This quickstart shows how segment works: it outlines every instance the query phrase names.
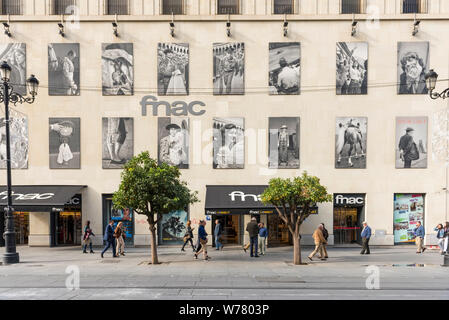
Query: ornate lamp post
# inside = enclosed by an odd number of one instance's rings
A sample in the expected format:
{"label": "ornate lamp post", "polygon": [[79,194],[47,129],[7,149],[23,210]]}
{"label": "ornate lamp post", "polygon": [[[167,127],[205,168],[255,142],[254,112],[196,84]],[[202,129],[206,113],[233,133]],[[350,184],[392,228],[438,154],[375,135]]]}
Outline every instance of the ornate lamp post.
{"label": "ornate lamp post", "polygon": [[443,98],[443,99],[448,98],[449,98],[449,88],[445,89],[444,91],[440,93],[434,92],[436,85],[438,75],[432,68],[425,76],[426,83],[429,90],[429,94],[432,99]]}
{"label": "ornate lamp post", "polygon": [[5,244],[5,253],[3,256],[3,264],[11,264],[19,262],[19,255],[16,251],[15,233],[12,200],[11,171],[10,137],[10,135],[9,102],[15,105],[18,103],[34,103],[37,93],[39,82],[33,74],[27,81],[27,91],[28,95],[25,97],[14,91],[14,88],[9,84],[11,72],[11,67],[4,61],[0,66],[0,77],[2,84],[2,90],[0,90],[0,102],[4,102],[5,108],[6,136],[6,154],[7,176],[7,205],[4,210],[5,218],[5,230],[4,234]]}

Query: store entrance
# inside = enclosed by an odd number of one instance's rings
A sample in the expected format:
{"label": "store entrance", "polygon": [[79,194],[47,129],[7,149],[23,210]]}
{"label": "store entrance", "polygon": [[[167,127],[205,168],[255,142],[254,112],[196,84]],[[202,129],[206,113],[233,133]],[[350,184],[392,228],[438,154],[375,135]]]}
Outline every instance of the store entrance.
{"label": "store entrance", "polygon": [[360,234],[361,218],[361,214],[362,208],[358,207],[334,207],[334,243],[338,245],[339,244],[361,244]]}
{"label": "store entrance", "polygon": [[27,245],[28,243],[29,231],[29,212],[14,212],[14,223],[15,227],[16,243],[18,245]]}
{"label": "store entrance", "polygon": [[81,229],[82,231],[81,222],[81,212],[58,212],[56,219],[56,245],[81,245]]}
{"label": "store entrance", "polygon": [[287,226],[281,218],[276,214],[267,214],[268,230],[268,246],[271,247],[287,246],[292,244],[292,239],[289,231]]}
{"label": "store entrance", "polygon": [[[223,229],[223,233],[221,239],[221,243],[225,245],[228,244],[236,244],[234,245],[242,244],[242,235],[241,231],[242,221],[243,215],[213,215],[212,222],[212,235],[216,224],[215,220],[220,220]],[[215,236],[213,236],[213,244],[215,247]]]}

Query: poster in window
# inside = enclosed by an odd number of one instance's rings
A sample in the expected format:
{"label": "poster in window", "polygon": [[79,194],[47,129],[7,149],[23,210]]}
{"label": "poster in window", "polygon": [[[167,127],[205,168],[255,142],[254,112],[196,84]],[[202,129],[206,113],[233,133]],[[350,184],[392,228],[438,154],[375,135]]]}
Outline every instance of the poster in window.
{"label": "poster in window", "polygon": [[161,232],[160,236],[163,243],[176,242],[182,242],[184,236],[187,229],[186,225],[188,220],[188,215],[187,211],[179,210],[180,211],[175,211],[168,214],[164,214],[160,223],[160,228]]}
{"label": "poster in window", "polygon": [[404,243],[410,243],[414,242],[414,230],[418,221],[423,225],[424,219],[424,194],[394,194],[394,240],[395,244]]}

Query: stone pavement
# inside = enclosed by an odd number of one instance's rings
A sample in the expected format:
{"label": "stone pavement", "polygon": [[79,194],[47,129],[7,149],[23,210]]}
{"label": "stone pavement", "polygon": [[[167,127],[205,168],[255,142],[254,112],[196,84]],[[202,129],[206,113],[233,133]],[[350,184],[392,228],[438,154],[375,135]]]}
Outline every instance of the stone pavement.
{"label": "stone pavement", "polygon": [[[449,299],[449,267],[442,267],[443,257],[434,250],[428,250],[423,254],[416,254],[413,246],[373,248],[371,255],[359,255],[360,248],[328,248],[329,257],[328,262],[315,259],[312,263],[306,258],[312,247],[303,247],[302,258],[307,265],[296,266],[292,264],[292,247],[269,248],[267,254],[259,258],[251,258],[238,247],[227,247],[222,251],[209,250],[212,261],[194,260],[191,250],[181,253],[179,247],[159,247],[160,265],[148,265],[150,248],[128,248],[126,256],[118,259],[111,258],[111,250],[106,254],[104,260],[100,258],[100,248],[96,248],[96,254],[82,254],[79,247],[40,248],[18,247],[21,263],[16,265],[0,266],[0,299],[189,299],[199,300],[206,299],[232,300],[245,299],[430,299]],[[66,283],[73,284],[73,274],[65,272],[79,269],[80,289],[68,290]],[[377,273],[379,281],[379,289],[368,290],[366,283],[375,288]],[[0,254],[5,251],[1,247]]]}

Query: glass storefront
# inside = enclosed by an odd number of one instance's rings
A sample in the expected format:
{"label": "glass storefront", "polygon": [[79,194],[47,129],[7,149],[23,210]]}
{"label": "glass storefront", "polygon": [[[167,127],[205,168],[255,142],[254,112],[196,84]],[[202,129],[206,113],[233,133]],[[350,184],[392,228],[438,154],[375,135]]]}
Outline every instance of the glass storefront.
{"label": "glass storefront", "polygon": [[287,226],[284,221],[280,218],[278,214],[268,214],[267,217],[268,227],[267,225],[268,233],[268,246],[271,247],[291,245],[292,243],[292,238]]}
{"label": "glass storefront", "polygon": [[334,209],[334,244],[345,244],[358,243],[358,233],[360,232],[358,208],[351,208],[339,207]]}
{"label": "glass storefront", "polygon": [[16,238],[16,244],[19,245],[24,245],[28,244],[29,230],[29,212],[15,212],[13,213],[14,217],[14,221]]}
{"label": "glass storefront", "polygon": [[416,224],[419,220],[424,226],[424,194],[394,194],[394,240],[395,244],[399,244],[414,243],[414,229],[416,228]]}
{"label": "glass storefront", "polygon": [[113,208],[112,195],[103,195],[103,230],[105,230],[106,226],[110,220],[114,220],[114,230],[119,222],[123,222],[123,229],[126,236],[125,240],[125,244],[130,245],[134,245],[134,215],[132,209],[128,209],[122,210]]}
{"label": "glass storefront", "polygon": [[81,243],[82,231],[81,212],[58,212],[56,218],[56,245],[80,245]]}
{"label": "glass storefront", "polygon": [[[235,214],[229,215],[214,215],[212,221],[212,235],[215,227],[216,222],[215,222],[218,218],[222,226],[223,231],[221,239],[221,243],[225,245],[226,244],[236,244],[234,245],[242,244],[242,233],[243,215]],[[213,243],[215,246],[215,237],[213,237]]]}
{"label": "glass storefront", "polygon": [[183,244],[183,238],[187,229],[186,225],[188,220],[188,212],[184,210],[179,211],[175,211],[171,213],[162,216],[162,220],[159,222],[158,229],[159,243],[164,244]]}

